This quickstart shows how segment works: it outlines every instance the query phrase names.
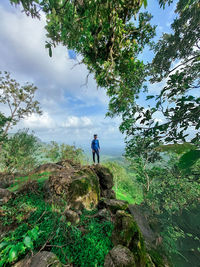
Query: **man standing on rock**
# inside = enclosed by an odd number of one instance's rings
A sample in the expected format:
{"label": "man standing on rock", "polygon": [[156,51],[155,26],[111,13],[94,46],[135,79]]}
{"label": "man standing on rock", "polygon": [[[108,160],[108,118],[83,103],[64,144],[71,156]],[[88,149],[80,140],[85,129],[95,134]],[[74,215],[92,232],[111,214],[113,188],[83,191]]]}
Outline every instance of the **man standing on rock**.
{"label": "man standing on rock", "polygon": [[99,164],[99,153],[100,149],[99,140],[97,138],[97,134],[94,134],[94,138],[91,144],[91,147],[93,155],[93,161],[95,164],[95,153],[97,156],[97,160]]}

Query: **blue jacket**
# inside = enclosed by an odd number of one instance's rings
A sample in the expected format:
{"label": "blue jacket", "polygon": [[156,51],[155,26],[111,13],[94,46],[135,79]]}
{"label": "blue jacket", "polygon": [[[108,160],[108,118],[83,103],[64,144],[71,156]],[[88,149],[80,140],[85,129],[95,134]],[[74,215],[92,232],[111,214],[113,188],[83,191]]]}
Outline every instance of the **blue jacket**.
{"label": "blue jacket", "polygon": [[91,144],[91,148],[96,151],[98,151],[99,148],[100,150],[99,140],[97,139],[93,139],[92,143]]}

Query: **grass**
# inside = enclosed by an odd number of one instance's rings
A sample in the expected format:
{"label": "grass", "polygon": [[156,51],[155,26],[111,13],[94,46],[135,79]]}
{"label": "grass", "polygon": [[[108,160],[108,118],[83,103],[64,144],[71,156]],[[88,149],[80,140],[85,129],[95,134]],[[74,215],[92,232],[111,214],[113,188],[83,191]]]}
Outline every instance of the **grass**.
{"label": "grass", "polygon": [[12,192],[17,192],[25,183],[29,181],[33,181],[35,180],[39,182],[43,182],[48,179],[50,174],[52,173],[49,172],[43,172],[45,173],[37,174],[33,174],[28,176],[20,177],[15,178],[15,182],[7,189]]}
{"label": "grass", "polygon": [[137,195],[133,196],[132,196],[126,192],[123,191],[119,188],[115,191],[117,199],[126,201],[130,204],[139,204],[143,201],[143,197],[141,193],[139,191]]}

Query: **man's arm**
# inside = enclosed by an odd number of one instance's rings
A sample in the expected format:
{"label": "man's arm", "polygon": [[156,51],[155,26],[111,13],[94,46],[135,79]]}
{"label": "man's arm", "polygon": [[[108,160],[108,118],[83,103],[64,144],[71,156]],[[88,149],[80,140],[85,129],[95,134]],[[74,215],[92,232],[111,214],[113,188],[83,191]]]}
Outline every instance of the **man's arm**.
{"label": "man's arm", "polygon": [[92,152],[94,152],[93,146],[93,142],[92,140],[91,145]]}

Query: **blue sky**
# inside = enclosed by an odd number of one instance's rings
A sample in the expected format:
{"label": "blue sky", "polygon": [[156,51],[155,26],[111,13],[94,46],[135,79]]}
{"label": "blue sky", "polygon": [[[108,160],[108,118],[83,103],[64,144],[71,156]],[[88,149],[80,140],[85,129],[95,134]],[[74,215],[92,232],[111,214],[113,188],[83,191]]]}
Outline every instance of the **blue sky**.
{"label": "blue sky", "polygon": [[[81,57],[65,47],[59,46],[53,50],[53,58],[49,57],[48,52],[45,48],[45,17],[41,16],[41,20],[33,19],[20,12],[20,7],[16,8],[10,5],[8,0],[1,0],[0,5],[0,70],[8,70],[20,83],[29,82],[33,83],[38,87],[36,98],[41,104],[43,115],[39,117],[34,114],[19,123],[12,131],[13,132],[20,128],[29,128],[34,131],[37,136],[47,143],[52,140],[62,143],[75,144],[84,148],[89,148],[92,137],[94,133],[98,134],[101,144],[102,150],[117,149],[124,147],[124,137],[119,131],[120,118],[105,118],[109,100],[104,89],[100,88],[97,89],[96,84],[92,76],[89,77],[87,86],[84,85],[88,71],[84,65],[80,65],[74,66]],[[166,6],[165,10],[160,9],[157,0],[149,0],[147,10],[153,14],[152,24],[157,25],[157,40],[162,34],[162,32],[170,32],[170,25],[174,17],[175,1],[170,7]],[[151,61],[153,54],[146,49],[141,57],[144,62]],[[150,92],[156,94],[162,85],[156,84],[150,87]],[[7,114],[8,110],[6,106],[0,105],[1,111]],[[143,97],[140,101],[144,101]]]}

